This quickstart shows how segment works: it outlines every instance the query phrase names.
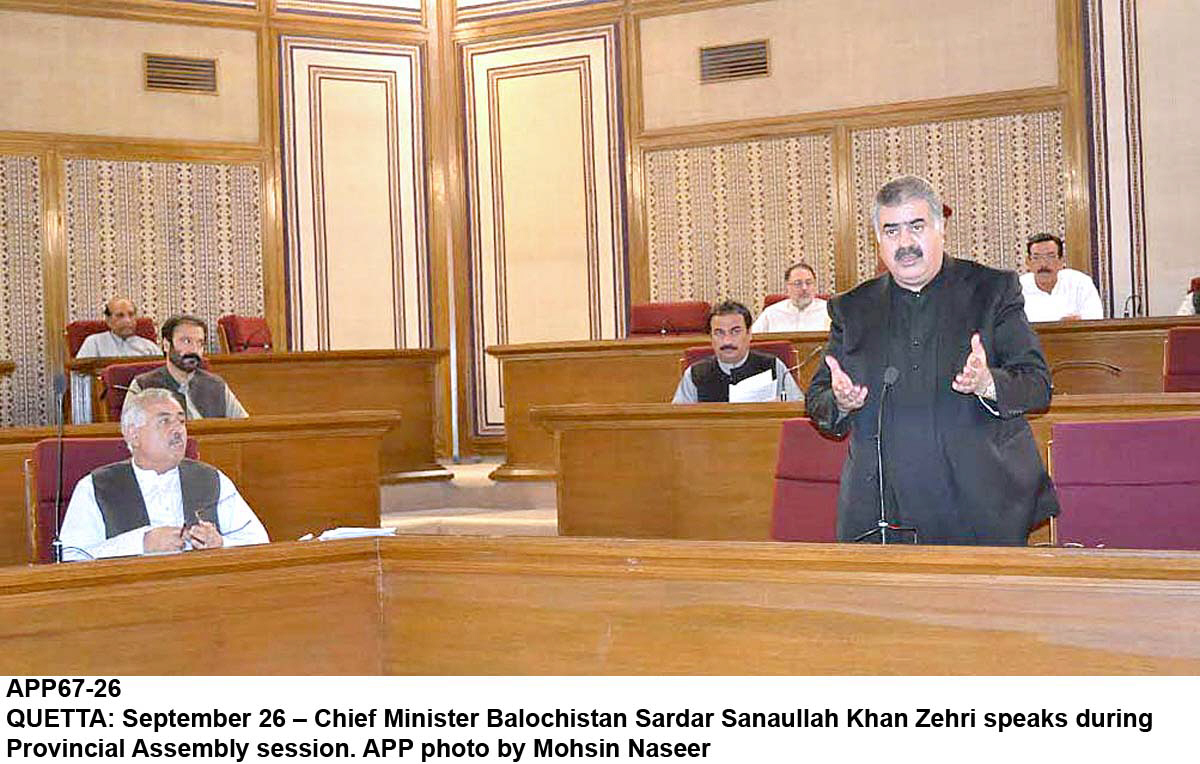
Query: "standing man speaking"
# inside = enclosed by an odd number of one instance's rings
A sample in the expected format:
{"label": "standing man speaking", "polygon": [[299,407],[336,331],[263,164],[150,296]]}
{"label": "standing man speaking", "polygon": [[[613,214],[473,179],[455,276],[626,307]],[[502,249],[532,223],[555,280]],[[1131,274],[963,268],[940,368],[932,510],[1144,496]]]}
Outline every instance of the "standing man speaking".
{"label": "standing man speaking", "polygon": [[851,434],[850,452],[842,470],[838,507],[838,540],[880,540],[881,497],[888,541],[946,544],[1022,545],[1032,527],[1058,512],[1058,502],[1024,414],[1050,405],[1050,377],[1040,345],[1026,319],[1017,275],[944,255],[944,223],[941,201],[924,179],[906,175],[884,185],[874,198],[873,221],[881,258],[888,272],[830,301],[831,330],[825,357],[807,392],[807,411],[819,429],[837,436]]}

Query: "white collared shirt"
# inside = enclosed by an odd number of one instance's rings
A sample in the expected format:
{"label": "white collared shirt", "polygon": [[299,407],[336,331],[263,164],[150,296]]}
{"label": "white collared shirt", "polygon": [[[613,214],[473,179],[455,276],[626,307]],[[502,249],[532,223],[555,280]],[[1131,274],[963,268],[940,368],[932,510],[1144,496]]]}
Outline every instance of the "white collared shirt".
{"label": "white collared shirt", "polygon": [[751,327],[751,333],[826,331],[830,329],[831,322],[826,301],[815,297],[804,309],[797,309],[790,299],[781,300],[765,308],[755,320]]}
{"label": "white collared shirt", "polygon": [[1031,322],[1060,321],[1066,316],[1077,315],[1083,320],[1104,319],[1103,306],[1096,286],[1087,274],[1070,268],[1064,268],[1058,271],[1055,286],[1049,294],[1037,286],[1034,273],[1028,272],[1020,276],[1027,318]]}
{"label": "white collared shirt", "polygon": [[90,335],[85,339],[75,358],[149,356],[160,355],[162,351],[154,342],[135,334],[127,338],[122,338],[110,331],[106,331]]}
{"label": "white collared shirt", "polygon": [[[143,469],[134,464],[133,470],[146,507],[149,523],[108,539],[103,516],[96,500],[92,475],[84,476],[75,487],[60,533],[64,561],[135,555],[144,553],[143,537],[148,530],[161,526],[180,527],[184,524],[182,489],[178,467],[163,473]],[[269,540],[265,528],[225,474],[218,469],[220,491],[216,509],[225,547],[265,543]],[[201,518],[212,522],[211,509],[207,514],[201,509]]]}

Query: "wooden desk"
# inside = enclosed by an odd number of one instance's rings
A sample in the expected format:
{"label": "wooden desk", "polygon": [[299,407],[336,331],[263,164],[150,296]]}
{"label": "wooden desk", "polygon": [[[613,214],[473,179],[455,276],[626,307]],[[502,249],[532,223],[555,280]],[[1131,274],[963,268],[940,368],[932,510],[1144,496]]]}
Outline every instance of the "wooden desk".
{"label": "wooden desk", "polygon": [[[882,548],[832,545],[417,537],[306,544],[291,543],[163,557],[0,570],[0,669],[9,675],[232,674],[897,674],[906,675],[981,674],[1196,674],[1200,667],[1200,554],[1057,549]],[[194,603],[215,601],[220,608],[196,608]],[[213,634],[220,634],[221,649],[213,653]]]}
{"label": "wooden desk", "polygon": [[[534,408],[532,418],[549,432],[556,452],[558,528],[561,535],[728,540],[768,540],[781,421],[804,415],[800,403],[676,405],[666,404],[577,404]],[[1200,393],[1056,396],[1049,411],[1029,419],[1044,460],[1053,422],[1200,416]]]}
{"label": "wooden desk", "polygon": [[[623,340],[526,344],[488,347],[487,352],[502,360],[506,460],[491,476],[498,480],[553,480],[553,444],[549,434],[530,419],[530,410],[537,406],[579,403],[648,403],[669,401],[680,378],[680,360],[686,347],[709,343],[705,335],[637,337]],[[1100,367],[1062,368],[1053,376],[1057,394],[1130,393],[1162,393],[1162,371],[1167,328],[1177,325],[1200,325],[1200,317],[1165,317],[1159,318],[1047,323],[1035,325],[1051,366],[1067,361],[1089,360],[1118,366],[1123,370],[1117,375]],[[758,334],[755,339],[790,340],[802,360],[826,340],[826,333]],[[818,362],[815,357],[802,368],[801,387],[805,388]]]}
{"label": "wooden desk", "polygon": [[770,512],[779,439],[783,420],[805,416],[802,403],[709,404],[683,405],[653,404],[579,404],[534,408],[532,418],[552,432],[556,457],[558,529],[560,535],[613,537],[730,540],[770,540]]}
{"label": "wooden desk", "polygon": [[[265,525],[271,539],[295,539],[306,533],[341,526],[377,527],[380,523],[379,454],[384,437],[395,430],[399,414],[394,410],[296,416],[262,416],[240,420],[217,419],[189,421],[189,435],[197,440],[201,460],[224,470]],[[54,428],[0,428],[0,529],[0,565],[23,564],[30,560],[26,518],[24,465],[37,441],[55,436]],[[95,424],[65,427],[66,437],[118,437],[117,424]]]}
{"label": "wooden desk", "polygon": [[[395,430],[387,434],[380,455],[380,470],[385,483],[412,480],[449,480],[453,475],[436,461],[437,445],[435,377],[438,365],[448,355],[446,350],[367,350],[359,351],[245,353],[208,356],[211,370],[224,378],[253,417],[266,414],[275,415],[307,414],[359,410],[403,409],[404,416]],[[78,359],[68,362],[68,369],[97,377],[102,369],[113,363],[147,359]],[[106,408],[93,408],[107,417]],[[93,390],[98,389],[99,381],[93,381]]]}

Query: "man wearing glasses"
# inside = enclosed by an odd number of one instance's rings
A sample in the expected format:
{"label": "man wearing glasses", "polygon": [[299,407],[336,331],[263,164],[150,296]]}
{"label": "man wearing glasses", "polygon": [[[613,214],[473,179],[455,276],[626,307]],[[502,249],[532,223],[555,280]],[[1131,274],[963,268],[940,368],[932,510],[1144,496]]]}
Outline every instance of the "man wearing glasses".
{"label": "man wearing glasses", "polygon": [[816,297],[817,284],[814,270],[805,263],[796,263],[788,268],[785,274],[785,285],[788,298],[766,307],[751,326],[752,333],[823,331],[828,331],[830,323],[826,301]]}
{"label": "man wearing glasses", "polygon": [[1062,239],[1048,233],[1038,233],[1027,240],[1027,272],[1020,277],[1027,318],[1031,322],[1091,320],[1104,318],[1103,307],[1096,287],[1087,273],[1065,267]]}

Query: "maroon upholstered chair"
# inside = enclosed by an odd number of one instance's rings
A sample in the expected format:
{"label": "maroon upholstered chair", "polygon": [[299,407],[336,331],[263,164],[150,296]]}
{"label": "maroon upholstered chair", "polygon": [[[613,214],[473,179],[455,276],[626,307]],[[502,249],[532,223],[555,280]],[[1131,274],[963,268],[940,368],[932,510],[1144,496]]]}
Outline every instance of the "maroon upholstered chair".
{"label": "maroon upholstered chair", "polygon": [[[55,502],[58,485],[58,439],[44,439],[34,445],[32,457],[26,461],[27,497],[27,527],[32,561],[36,563],[53,562],[53,543],[56,527],[60,527],[75,486],[80,479],[98,467],[129,458],[129,452],[122,438],[64,438],[62,442],[62,488],[56,521]],[[186,456],[193,459],[198,458],[198,448],[195,439],[189,438],[186,447]]]}
{"label": "maroon upholstered chair", "polygon": [[764,309],[772,305],[788,298],[786,294],[777,294],[769,294],[764,297],[763,304]]}
{"label": "maroon upholstered chair", "polygon": [[848,439],[837,440],[823,436],[807,417],[784,421],[781,433],[771,517],[771,538],[785,541],[836,542],[837,503],[841,472],[848,450]]}
{"label": "maroon upholstered chair", "polygon": [[1191,279],[1188,291],[1190,293],[1194,293],[1200,290],[1200,275]]}
{"label": "maroon upholstered chair", "polygon": [[711,308],[710,303],[703,301],[683,301],[679,302],[645,303],[632,306],[629,335],[708,333],[708,314]]}
{"label": "maroon upholstered chair", "polygon": [[[797,363],[797,356],[795,348],[789,341],[764,341],[762,342],[751,342],[750,349],[773,355],[781,359],[787,368],[792,369]],[[693,364],[715,354],[711,345],[687,347],[681,360],[681,373]]]}
{"label": "maroon upholstered chair", "polygon": [[1200,327],[1191,326],[1185,327],[1170,327],[1167,337],[1164,358],[1164,392],[1200,392]]}
{"label": "maroon upholstered chair", "polygon": [[[108,331],[108,326],[104,321],[96,320],[82,320],[68,323],[65,329],[70,356],[74,358],[85,340],[90,335]],[[137,319],[135,326],[135,334],[156,343],[158,342],[157,330],[151,318],[143,316]]]}
{"label": "maroon upholstered chair", "polygon": [[103,421],[115,422],[120,420],[120,416],[127,390],[135,377],[164,365],[165,360],[161,360],[115,364],[106,367],[101,371],[102,389],[100,396],[105,404],[103,413],[107,416]]}
{"label": "maroon upholstered chair", "polygon": [[268,352],[272,349],[271,332],[265,318],[256,316],[240,316],[231,314],[222,316],[217,321],[219,339],[224,352],[232,353],[253,352]]}
{"label": "maroon upholstered chair", "polygon": [[1053,540],[1060,544],[1148,549],[1200,549],[1200,418],[1057,423],[1052,426],[1051,465],[1062,512],[1053,524]]}

